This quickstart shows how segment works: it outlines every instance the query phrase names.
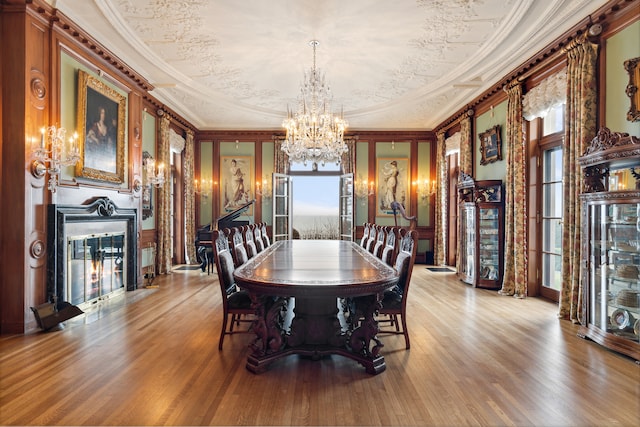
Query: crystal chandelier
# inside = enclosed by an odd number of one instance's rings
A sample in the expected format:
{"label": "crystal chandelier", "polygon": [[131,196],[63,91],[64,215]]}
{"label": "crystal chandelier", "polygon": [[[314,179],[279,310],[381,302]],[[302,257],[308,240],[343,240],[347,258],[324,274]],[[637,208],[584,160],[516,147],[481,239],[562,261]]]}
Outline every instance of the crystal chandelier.
{"label": "crystal chandelier", "polygon": [[324,77],[316,68],[316,49],[319,44],[318,40],[313,40],[308,43],[313,47],[313,66],[309,73],[305,73],[305,77],[298,102],[297,111],[293,112],[288,109],[287,117],[283,122],[283,126],[286,130],[286,138],[281,148],[289,157],[289,162],[301,162],[306,165],[310,160],[313,164],[331,162],[340,163],[341,156],[349,150],[344,141],[344,133],[348,125],[347,121],[341,116],[334,115],[331,110],[332,95],[329,87],[326,83]]}

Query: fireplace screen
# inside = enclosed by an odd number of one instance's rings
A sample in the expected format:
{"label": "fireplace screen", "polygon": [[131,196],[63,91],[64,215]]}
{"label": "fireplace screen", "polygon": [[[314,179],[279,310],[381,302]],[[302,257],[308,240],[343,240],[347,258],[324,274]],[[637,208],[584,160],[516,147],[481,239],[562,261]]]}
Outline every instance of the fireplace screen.
{"label": "fireplace screen", "polygon": [[125,233],[110,233],[101,235],[79,236],[69,237],[67,251],[68,261],[67,266],[68,276],[66,294],[72,304],[76,305],[92,301],[124,288],[124,282],[123,277],[127,277],[125,260],[126,256]]}

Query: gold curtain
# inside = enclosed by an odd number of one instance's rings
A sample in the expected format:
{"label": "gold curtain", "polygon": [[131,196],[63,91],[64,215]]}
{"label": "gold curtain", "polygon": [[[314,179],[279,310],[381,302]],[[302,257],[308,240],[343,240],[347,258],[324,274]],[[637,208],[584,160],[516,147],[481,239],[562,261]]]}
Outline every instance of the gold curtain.
{"label": "gold curtain", "polygon": [[508,97],[506,127],[506,145],[505,220],[505,244],[504,255],[505,263],[502,287],[499,293],[503,295],[512,295],[517,298],[525,298],[527,293],[527,239],[526,192],[526,168],[527,164],[526,149],[523,131],[522,87],[518,81],[509,85],[507,92]]}
{"label": "gold curtain", "polygon": [[473,176],[473,153],[472,155],[473,140],[471,120],[471,115],[468,111],[460,121],[460,132],[461,136],[460,143],[460,170],[468,175]]}
{"label": "gold curtain", "polygon": [[355,169],[355,145],[357,141],[358,137],[345,137],[344,141],[348,148],[348,151],[342,155],[341,159],[342,167],[342,172],[345,174],[350,173],[354,173]]}
{"label": "gold curtain", "polygon": [[581,247],[580,243],[581,233],[581,209],[579,196],[582,191],[581,170],[578,159],[583,153],[587,145],[596,136],[597,91],[596,69],[597,65],[598,47],[587,39],[585,34],[568,44],[565,50],[567,54],[567,100],[565,116],[565,137],[563,143],[563,177],[564,205],[562,235],[562,284],[558,317],[576,322],[581,318],[583,290],[580,278]]}
{"label": "gold curtain", "polygon": [[[472,151],[473,141],[471,131],[471,115],[468,111],[460,121],[460,154],[459,159],[460,167],[459,171],[463,172],[471,176],[473,175],[473,170]],[[460,263],[462,258],[461,254],[460,235],[456,247],[456,270],[460,272]]]}
{"label": "gold curtain", "polygon": [[194,245],[195,239],[195,203],[194,180],[194,135],[193,131],[189,129],[186,135],[185,152],[183,168],[185,200],[185,247],[187,259],[187,263],[192,264],[198,264]]}
{"label": "gold curtain", "polygon": [[274,173],[286,174],[288,171],[288,164],[289,162],[288,155],[284,152],[282,150],[283,137],[273,136],[274,144]]}
{"label": "gold curtain", "polygon": [[157,240],[157,263],[156,270],[158,274],[163,274],[170,273],[172,264],[171,253],[172,244],[170,231],[171,187],[170,179],[171,175],[170,158],[170,120],[165,114],[160,121],[160,138],[157,156],[158,162],[165,165],[165,173],[168,175],[164,185],[157,189],[158,201],[158,205],[156,221]]}
{"label": "gold curtain", "polygon": [[444,132],[437,133],[436,175],[437,191],[435,201],[435,227],[433,247],[434,251],[434,265],[446,265],[447,259],[447,231],[446,226],[447,222],[448,202],[448,193],[449,185],[446,164],[446,145]]}

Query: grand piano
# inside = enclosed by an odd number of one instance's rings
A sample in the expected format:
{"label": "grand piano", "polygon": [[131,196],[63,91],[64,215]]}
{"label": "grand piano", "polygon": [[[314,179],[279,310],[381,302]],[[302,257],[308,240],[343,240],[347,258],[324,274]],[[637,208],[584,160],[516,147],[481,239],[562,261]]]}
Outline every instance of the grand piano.
{"label": "grand piano", "polygon": [[237,227],[250,224],[249,220],[238,220],[236,219],[246,212],[255,201],[255,199],[224,215],[218,218],[212,229],[212,222],[200,228],[196,231],[196,236],[195,245],[197,257],[203,272],[211,273],[213,266],[212,252],[213,230],[223,230],[229,228]]}

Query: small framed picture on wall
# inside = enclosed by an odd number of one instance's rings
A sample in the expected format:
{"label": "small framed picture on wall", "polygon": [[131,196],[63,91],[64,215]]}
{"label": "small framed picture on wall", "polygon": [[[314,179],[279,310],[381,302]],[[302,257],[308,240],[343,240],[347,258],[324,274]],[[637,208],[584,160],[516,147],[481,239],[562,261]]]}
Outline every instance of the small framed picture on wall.
{"label": "small framed picture on wall", "polygon": [[481,155],[480,164],[483,165],[495,162],[495,161],[502,160],[502,151],[500,133],[500,125],[497,125],[479,134]]}

